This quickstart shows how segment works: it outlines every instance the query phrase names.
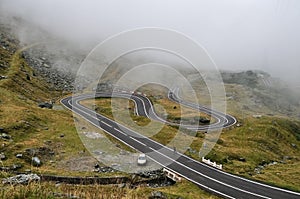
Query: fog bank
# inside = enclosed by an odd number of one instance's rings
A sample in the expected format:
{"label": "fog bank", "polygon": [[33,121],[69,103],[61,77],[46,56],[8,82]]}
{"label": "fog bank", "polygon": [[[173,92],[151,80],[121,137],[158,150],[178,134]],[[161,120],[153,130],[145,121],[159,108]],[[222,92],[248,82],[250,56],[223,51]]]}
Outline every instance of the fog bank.
{"label": "fog bank", "polygon": [[[176,30],[192,38],[207,50],[220,69],[235,70],[257,69],[262,70],[293,83],[299,85],[300,65],[300,1],[296,0],[226,0],[222,1],[214,0],[192,0],[188,1],[170,0],[161,1],[157,0],[146,1],[132,0],[120,1],[116,0],[98,1],[89,0],[85,1],[75,0],[0,0],[0,11],[1,15],[12,17],[13,16],[19,17],[36,25],[58,37],[71,41],[80,46],[92,46],[97,44],[112,35],[130,29],[144,27],[158,27]],[[22,38],[24,39],[37,36],[32,32]]]}

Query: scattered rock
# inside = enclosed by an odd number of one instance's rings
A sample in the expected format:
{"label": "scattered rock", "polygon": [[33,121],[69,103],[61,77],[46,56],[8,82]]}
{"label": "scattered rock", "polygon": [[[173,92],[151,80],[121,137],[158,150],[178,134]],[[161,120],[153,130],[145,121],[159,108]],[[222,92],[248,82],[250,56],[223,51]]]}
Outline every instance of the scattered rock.
{"label": "scattered rock", "polygon": [[257,118],[261,118],[263,116],[261,115],[252,115],[252,117]]}
{"label": "scattered rock", "polygon": [[197,151],[189,147],[188,146],[187,151],[194,154],[198,152]]}
{"label": "scattered rock", "polygon": [[[71,91],[74,89],[74,85],[73,85],[76,73],[72,70],[69,69],[71,68],[73,69],[80,66],[81,61],[82,57],[78,56],[74,56],[73,59],[69,59],[70,54],[60,53],[62,52],[52,54],[42,47],[43,48],[31,49],[22,52],[22,56],[30,66],[34,69],[35,75],[45,77],[51,89]],[[68,57],[68,61],[65,60],[66,57]]]}
{"label": "scattered rock", "polygon": [[61,139],[62,138],[65,137],[65,134],[60,134]]}
{"label": "scattered rock", "polygon": [[94,166],[94,169],[95,167],[94,172],[105,173],[111,173],[116,171],[113,169],[114,168],[103,166],[99,166],[101,165],[97,164]]}
{"label": "scattered rock", "polygon": [[22,158],[23,156],[23,154],[18,154],[17,153],[16,158]]}
{"label": "scattered rock", "polygon": [[268,164],[270,166],[275,165],[279,162],[274,161]]}
{"label": "scattered rock", "polygon": [[13,169],[14,171],[19,169],[22,168],[22,165],[18,164],[13,164],[11,167],[12,171]]}
{"label": "scattered rock", "polygon": [[25,153],[30,156],[31,156],[35,155],[36,151],[36,149],[32,148],[27,148],[26,150],[25,148]]}
{"label": "scattered rock", "polygon": [[21,168],[22,168],[22,165],[18,164],[14,164],[8,167],[3,167],[5,166],[1,167],[0,166],[0,171],[10,172],[15,171],[16,171]]}
{"label": "scattered rock", "polygon": [[246,162],[246,159],[242,157],[241,158],[240,156],[239,161],[244,162]]}
{"label": "scattered rock", "polygon": [[151,197],[150,195],[149,199],[166,199],[166,197],[162,192],[158,191],[153,191],[152,193],[151,191]]}
{"label": "scattered rock", "polygon": [[72,194],[67,194],[54,192],[53,195],[55,198],[65,198],[74,199],[78,199],[81,198],[77,196]]}
{"label": "scattered rock", "polygon": [[29,74],[27,72],[26,77],[26,78],[29,82],[31,79],[31,78]]}
{"label": "scattered rock", "polygon": [[104,136],[96,132],[83,132],[83,134],[87,137],[91,139],[97,139],[105,137]]}
{"label": "scattered rock", "polygon": [[51,67],[47,64],[43,64],[43,65],[45,68],[49,68]]}
{"label": "scattered rock", "polygon": [[0,133],[4,133],[4,128],[0,127]]}
{"label": "scattered rock", "polygon": [[6,159],[6,155],[2,152],[1,154],[0,152],[0,160],[5,160]]}
{"label": "scattered rock", "polygon": [[28,148],[24,150],[23,154],[23,158],[27,163],[32,164],[35,166],[40,166],[43,162],[47,162],[47,161],[51,160],[51,159],[55,154],[55,152],[51,149],[45,146],[41,147],[35,148]]}
{"label": "scattered rock", "polygon": [[236,123],[238,124],[235,126],[240,127],[243,125],[241,123]]}
{"label": "scattered rock", "polygon": [[2,139],[10,140],[11,138],[11,136],[5,133],[2,133],[1,136]]}
{"label": "scattered rock", "polygon": [[254,171],[256,174],[260,174],[261,173],[261,169],[257,168],[255,168]]}
{"label": "scattered rock", "polygon": [[285,161],[286,160],[291,160],[293,158],[289,156],[283,156],[283,160]]}
{"label": "scattered rock", "polygon": [[206,118],[200,118],[199,121],[201,123],[206,124],[210,123],[210,120]]}
{"label": "scattered rock", "polygon": [[126,184],[124,183],[120,184],[117,186],[120,188],[125,188]]}
{"label": "scattered rock", "polygon": [[52,141],[50,140],[46,140],[45,139],[44,144],[48,145],[52,144]]}
{"label": "scattered rock", "polygon": [[52,109],[53,108],[53,104],[51,104],[47,102],[44,102],[40,103],[37,105],[41,108],[45,108]]}
{"label": "scattered rock", "polygon": [[18,175],[4,179],[3,179],[2,183],[5,184],[27,184],[33,181],[40,181],[40,177],[36,174],[21,174],[19,175]]}
{"label": "scattered rock", "polygon": [[128,155],[128,152],[124,150],[121,150],[119,154],[122,155]]}
{"label": "scattered rock", "polygon": [[290,145],[294,148],[297,148],[297,145],[293,143]]}
{"label": "scattered rock", "polygon": [[165,175],[163,171],[162,170],[162,169],[158,170],[146,171],[138,172],[137,175],[144,178],[149,178],[153,179],[156,178],[160,178],[165,177]]}
{"label": "scattered rock", "polygon": [[38,157],[32,157],[32,165],[37,167],[41,166],[42,162],[41,161]]}
{"label": "scattered rock", "polygon": [[7,76],[0,76],[0,80],[5,79],[7,79]]}
{"label": "scattered rock", "polygon": [[97,150],[96,150],[92,152],[96,155],[102,155],[104,152]]}

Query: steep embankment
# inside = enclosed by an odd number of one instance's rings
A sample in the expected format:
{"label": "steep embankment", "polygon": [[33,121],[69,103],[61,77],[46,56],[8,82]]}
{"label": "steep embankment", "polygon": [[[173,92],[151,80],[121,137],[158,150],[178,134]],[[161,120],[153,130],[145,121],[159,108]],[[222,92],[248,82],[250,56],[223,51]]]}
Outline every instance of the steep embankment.
{"label": "steep embankment", "polygon": [[[49,172],[56,172],[56,163],[71,156],[75,156],[84,149],[76,133],[71,113],[65,110],[59,108],[59,104],[54,104],[54,109],[42,109],[37,105],[42,102],[55,102],[60,98],[62,93],[50,88],[47,83],[42,77],[35,74],[35,72],[20,55],[22,51],[30,46],[21,48],[13,35],[9,33],[9,29],[1,26],[1,37],[0,54],[1,58],[0,73],[1,77],[0,84],[0,116],[1,144],[0,149],[2,156],[2,166],[23,170],[30,169],[32,164],[31,157],[36,155],[42,162],[43,166],[37,169],[38,171],[49,170]],[[22,154],[22,157],[17,158],[16,154]]]}

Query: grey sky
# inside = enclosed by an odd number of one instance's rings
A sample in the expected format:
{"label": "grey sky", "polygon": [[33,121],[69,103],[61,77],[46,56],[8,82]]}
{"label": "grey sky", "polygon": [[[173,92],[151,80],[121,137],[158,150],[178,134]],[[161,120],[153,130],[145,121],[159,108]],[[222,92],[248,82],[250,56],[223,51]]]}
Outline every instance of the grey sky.
{"label": "grey sky", "polygon": [[2,10],[29,20],[54,33],[77,42],[100,42],[109,36],[128,29],[151,26],[173,29],[189,36],[205,47],[220,69],[261,69],[291,81],[298,81],[300,73],[300,0],[294,0],[184,0],[109,0],[105,1],[81,0],[0,0]]}

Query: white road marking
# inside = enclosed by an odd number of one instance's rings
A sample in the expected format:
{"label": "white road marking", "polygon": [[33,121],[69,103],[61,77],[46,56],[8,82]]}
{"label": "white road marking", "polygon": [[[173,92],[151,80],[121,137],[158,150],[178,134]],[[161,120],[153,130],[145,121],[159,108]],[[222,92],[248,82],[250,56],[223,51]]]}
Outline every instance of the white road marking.
{"label": "white road marking", "polygon": [[100,122],[110,127],[111,129],[112,127],[112,126],[105,122],[101,120],[99,120]]}
{"label": "white road marking", "polygon": [[[217,170],[215,171],[217,171],[230,176],[237,178],[256,184],[281,191],[282,191],[298,195],[300,195],[299,193],[294,192],[287,190],[282,189],[263,184],[236,176]],[[213,191],[220,194],[230,198],[234,198],[218,191],[212,189],[203,185],[200,183],[193,181],[193,180],[186,177],[186,178],[195,183],[205,188]],[[74,108],[79,110],[79,112],[82,112],[92,117],[97,120],[99,120],[99,119],[94,117],[94,114],[91,114],[83,111],[83,110],[72,106],[70,102],[71,100],[68,101],[68,102],[70,106]],[[90,111],[90,110],[76,102],[80,101],[80,98],[81,97],[81,100],[86,99],[87,96],[82,98],[82,96],[77,96],[79,99],[79,100],[75,101],[76,104],[82,108],[87,110]],[[184,156],[201,165],[204,165],[192,159],[184,155]],[[169,159],[171,159],[171,158],[157,151],[155,152],[159,153]],[[162,146],[166,149],[171,150],[170,148],[164,146],[159,143],[156,144],[158,144]],[[111,134],[114,137],[126,144],[128,144],[127,143]],[[127,135],[117,129],[113,128],[122,134]],[[97,127],[100,128],[102,128],[90,121],[88,122],[90,122]],[[265,198],[269,198],[267,197],[256,194],[256,196],[259,196]],[[148,148],[154,151],[156,151],[151,147],[150,147]],[[184,165],[182,165],[189,169],[194,170],[190,168]],[[182,163],[175,161],[176,162],[179,164],[183,164]],[[248,191],[242,190],[243,191],[247,193],[248,193]],[[154,160],[156,162],[162,165],[163,166],[162,164]],[[200,175],[202,174],[197,171],[195,172],[199,173]],[[68,108],[69,110],[73,110],[67,107],[65,108]],[[108,117],[107,119],[111,121],[112,121]],[[239,189],[240,188],[234,187],[231,188],[235,188]],[[80,113],[76,113],[78,114],[82,116]],[[113,121],[117,124],[119,124],[117,122]],[[155,143],[153,140],[149,140]],[[211,169],[214,169],[210,167],[208,167]],[[109,126],[111,126],[107,124],[108,123],[105,123]],[[135,139],[136,141],[141,142],[139,141]],[[131,131],[135,133],[137,132]],[[133,148],[135,147],[129,146]],[[250,194],[253,192],[249,192]],[[127,129],[129,128],[124,127]],[[109,132],[108,132],[109,134],[111,133]],[[145,138],[149,139],[146,137],[145,137]],[[96,114],[99,115],[101,114]]]}
{"label": "white road marking", "polygon": [[115,130],[122,134],[126,136],[128,136],[128,135],[116,128],[114,128]]}
{"label": "white road marking", "polygon": [[130,136],[128,137],[135,141],[139,143],[144,146],[148,146],[147,145],[140,141]]}

